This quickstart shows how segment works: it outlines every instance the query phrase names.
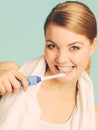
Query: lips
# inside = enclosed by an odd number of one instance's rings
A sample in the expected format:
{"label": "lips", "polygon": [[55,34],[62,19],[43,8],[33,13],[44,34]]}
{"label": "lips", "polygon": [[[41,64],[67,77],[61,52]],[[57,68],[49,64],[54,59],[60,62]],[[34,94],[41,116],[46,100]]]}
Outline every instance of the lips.
{"label": "lips", "polygon": [[56,69],[60,71],[60,72],[67,73],[71,72],[75,67],[76,66],[65,66],[61,67],[63,66],[57,66],[56,64]]}

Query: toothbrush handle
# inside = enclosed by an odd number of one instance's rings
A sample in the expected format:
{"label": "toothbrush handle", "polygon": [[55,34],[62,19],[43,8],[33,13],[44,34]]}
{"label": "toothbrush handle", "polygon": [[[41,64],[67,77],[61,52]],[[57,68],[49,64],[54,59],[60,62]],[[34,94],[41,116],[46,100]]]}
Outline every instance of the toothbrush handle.
{"label": "toothbrush handle", "polygon": [[[41,77],[34,75],[36,76],[31,76],[27,77],[28,85],[29,86],[38,84],[41,80]],[[21,87],[23,86],[21,81],[19,79],[19,83]]]}

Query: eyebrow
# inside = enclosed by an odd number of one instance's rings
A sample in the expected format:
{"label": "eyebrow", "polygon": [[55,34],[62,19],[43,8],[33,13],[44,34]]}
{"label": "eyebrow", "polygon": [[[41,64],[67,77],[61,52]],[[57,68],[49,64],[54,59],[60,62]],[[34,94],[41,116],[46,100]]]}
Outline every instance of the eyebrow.
{"label": "eyebrow", "polygon": [[51,40],[47,39],[49,40],[46,40],[46,42],[50,42],[54,44],[57,44]]}
{"label": "eyebrow", "polygon": [[[71,46],[75,44],[79,44],[83,45],[85,43],[78,41],[70,43],[69,42],[68,46]],[[56,43],[51,40],[47,39],[46,41],[48,42],[48,41],[53,43],[54,44],[58,45]]]}
{"label": "eyebrow", "polygon": [[80,44],[83,45],[85,43],[78,41],[70,43],[67,45],[69,46],[76,44]]}

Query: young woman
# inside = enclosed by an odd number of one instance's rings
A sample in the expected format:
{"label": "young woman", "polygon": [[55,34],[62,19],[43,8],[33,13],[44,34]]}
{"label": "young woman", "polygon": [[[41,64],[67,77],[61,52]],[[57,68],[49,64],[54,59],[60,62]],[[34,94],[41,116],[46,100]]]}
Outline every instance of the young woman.
{"label": "young woman", "polygon": [[[0,70],[0,87],[1,95],[11,92],[17,92],[14,94],[7,94],[1,97],[0,104],[0,130],[7,130],[5,129],[14,130],[55,130],[53,129],[60,130],[98,130],[98,120],[97,122],[98,109],[94,103],[94,95],[92,83],[88,74],[87,74],[90,63],[90,59],[94,52],[96,47],[97,28],[95,16],[92,12],[87,6],[82,3],[75,1],[66,1],[68,2],[61,3],[54,7],[50,13],[47,18],[44,26],[45,40],[45,48],[44,55],[37,58],[33,60],[28,61],[28,62],[18,69],[17,64],[14,69],[5,72]],[[27,83],[26,76],[37,75],[41,76],[41,77],[45,76],[58,74],[59,73],[64,73],[65,75],[64,77],[43,81],[37,85],[33,86],[27,88]],[[22,81],[23,87],[26,92],[21,89],[17,80],[17,79]],[[2,62],[1,66],[2,70],[4,66]],[[15,63],[8,63],[13,66]]]}

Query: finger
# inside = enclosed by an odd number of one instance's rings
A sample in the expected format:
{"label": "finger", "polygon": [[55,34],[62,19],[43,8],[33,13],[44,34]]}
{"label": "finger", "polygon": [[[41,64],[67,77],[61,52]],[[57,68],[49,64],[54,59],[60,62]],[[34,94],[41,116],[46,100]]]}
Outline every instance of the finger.
{"label": "finger", "polygon": [[11,93],[12,91],[12,86],[8,79],[9,78],[5,78],[4,80],[4,77],[2,83],[6,91],[6,93]]}
{"label": "finger", "polygon": [[[28,83],[26,77],[22,74],[20,72],[14,71],[14,72],[10,73],[9,79],[13,87],[14,87],[15,90],[13,91],[16,92],[16,90],[19,90],[20,87],[19,81],[21,81],[22,85],[24,91],[26,91],[27,87],[28,87]],[[14,73],[14,76],[13,76],[13,73]],[[18,81],[18,80],[20,80]]]}
{"label": "finger", "polygon": [[13,89],[12,88],[12,92],[14,92],[14,93],[20,90],[20,86],[18,80],[14,77],[16,76],[11,75],[7,78],[9,78],[9,81]]}
{"label": "finger", "polygon": [[0,76],[1,90],[1,94],[4,95],[4,94],[12,92],[13,88],[15,92],[19,90],[20,88],[19,84],[15,77],[15,71],[11,70],[3,72],[2,72]]}
{"label": "finger", "polygon": [[6,90],[4,86],[0,80],[0,95],[4,95],[6,92]]}
{"label": "finger", "polygon": [[26,90],[28,86],[28,82],[26,78],[26,76],[25,76],[19,72],[17,73],[16,71],[15,76],[20,82],[21,80],[22,86],[24,91],[26,91]]}
{"label": "finger", "polygon": [[15,91],[19,91],[20,87],[17,80],[16,79],[14,75],[15,71],[9,70],[11,71],[7,71],[6,74],[3,74],[1,79],[4,86],[7,91],[8,92],[12,92],[12,89],[15,89]]}

